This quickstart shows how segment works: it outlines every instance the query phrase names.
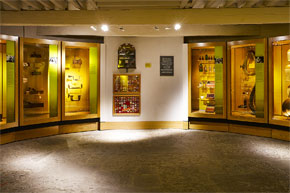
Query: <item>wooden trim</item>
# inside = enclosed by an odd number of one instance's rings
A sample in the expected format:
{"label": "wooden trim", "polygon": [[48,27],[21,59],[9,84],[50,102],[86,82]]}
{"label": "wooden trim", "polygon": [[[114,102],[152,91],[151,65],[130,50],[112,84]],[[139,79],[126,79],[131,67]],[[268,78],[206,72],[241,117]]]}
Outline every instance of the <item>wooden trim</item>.
{"label": "wooden trim", "polygon": [[[188,44],[188,116],[191,117],[195,117],[214,118],[226,118],[227,114],[227,94],[226,90],[227,86],[226,85],[227,79],[227,75],[226,71],[227,67],[227,63],[226,52],[227,54],[226,46],[226,42],[207,42],[203,43],[192,43]],[[223,73],[223,114],[209,114],[197,112],[192,112],[191,106],[191,97],[192,97],[191,93],[192,89],[191,80],[192,74],[191,76],[192,66],[191,68],[192,60],[191,62],[192,57],[191,50],[194,49],[201,49],[210,48],[212,49],[216,47],[214,46],[223,46]]]}
{"label": "wooden trim", "polygon": [[59,126],[51,126],[53,127],[48,127],[36,129],[27,130],[15,132],[15,141],[17,141],[22,140],[35,138],[49,136],[53,135],[57,135],[59,132]]}
{"label": "wooden trim", "polygon": [[181,121],[141,121],[139,122],[101,122],[101,130],[123,129],[146,129],[161,129],[170,128],[183,129],[183,124],[185,124]]}
{"label": "wooden trim", "polygon": [[[268,39],[264,38],[263,39],[245,40],[236,41],[232,41],[227,43],[227,72],[227,118],[230,120],[234,120],[250,122],[265,123],[269,122],[268,121],[268,70],[268,62],[267,55],[268,57],[267,48],[267,40]],[[232,113],[231,108],[231,56],[231,48],[234,47],[244,47],[244,46],[257,44],[258,43],[264,43],[265,47],[264,54],[264,81],[265,79],[264,86],[264,118],[253,118],[249,117],[235,116],[230,113]]]}
{"label": "wooden trim", "polygon": [[290,141],[290,132],[286,131],[284,131],[272,129],[272,138],[286,141]]}
{"label": "wooden trim", "polygon": [[60,93],[61,89],[61,76],[60,78],[61,70],[61,41],[43,39],[25,38],[20,38],[20,54],[19,77],[19,92],[20,90],[19,99],[19,104],[20,120],[20,124],[21,126],[37,124],[44,123],[59,121],[60,121],[61,117],[61,107],[60,94],[58,94],[58,113],[57,117],[39,119],[31,120],[27,120],[29,121],[24,120],[24,107],[23,98],[24,100],[23,91],[23,75],[24,45],[25,43],[34,44],[40,44],[57,45],[58,47],[58,74],[57,73],[58,79],[58,93]]}
{"label": "wooden trim", "polygon": [[229,124],[229,132],[243,134],[258,136],[265,137],[272,137],[272,133],[270,128],[262,128],[258,127],[248,126],[239,125]]}
{"label": "wooden trim", "polygon": [[199,122],[191,121],[189,127],[191,129],[204,130],[215,131],[219,131],[228,132],[228,124],[226,123],[215,123],[203,122]]}
{"label": "wooden trim", "polygon": [[79,132],[90,131],[94,131],[99,129],[98,122],[96,123],[87,123],[77,124],[67,125],[63,125],[59,126],[59,134],[63,134]]}
{"label": "wooden trim", "polygon": [[[100,116],[100,69],[100,44],[98,43],[90,43],[78,42],[74,42],[62,41],[62,66],[61,64],[62,74],[61,79],[62,79],[61,83],[62,89],[61,94],[62,92],[61,103],[62,107],[61,112],[61,116],[62,120],[73,120],[82,119],[95,118],[99,118]],[[80,115],[66,116],[65,113],[65,65],[66,59],[65,50],[67,47],[76,48],[82,48],[97,47],[98,51],[98,73],[97,71],[98,77],[98,83],[97,87],[98,91],[97,90],[98,95],[97,104],[98,104],[97,111],[99,111],[95,114],[90,114],[89,112],[86,114]]]}
{"label": "wooden trim", "polygon": [[290,121],[288,120],[277,120],[273,119],[274,100],[274,78],[273,73],[274,73],[273,54],[273,46],[272,44],[277,41],[290,40],[290,35],[286,36],[282,36],[269,38],[268,43],[268,52],[269,60],[268,70],[269,74],[268,78],[269,90],[269,108],[268,119],[270,124],[280,125],[282,126],[286,126],[290,127]]}

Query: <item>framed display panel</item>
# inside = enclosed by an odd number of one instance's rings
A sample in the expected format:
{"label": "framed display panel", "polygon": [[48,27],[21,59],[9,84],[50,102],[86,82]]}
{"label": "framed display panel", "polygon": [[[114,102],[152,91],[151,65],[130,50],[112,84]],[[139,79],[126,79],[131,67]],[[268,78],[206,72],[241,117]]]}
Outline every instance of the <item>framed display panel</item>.
{"label": "framed display panel", "polygon": [[36,124],[59,121],[61,116],[60,113],[60,97],[61,79],[60,75],[61,70],[60,65],[61,61],[60,48],[60,42],[53,40],[34,39],[28,38],[20,38],[20,110],[20,125],[27,125]]}
{"label": "framed display panel", "polygon": [[62,108],[62,119],[65,120],[83,119],[92,118],[98,118],[100,115],[100,63],[99,65],[100,48],[99,44],[95,43],[66,42],[62,42]]}
{"label": "framed display panel", "polygon": [[141,101],[140,97],[141,83],[141,74],[114,74],[113,77],[113,115],[140,115],[141,109]]}
{"label": "framed display panel", "polygon": [[113,115],[140,115],[141,110],[140,106],[141,102],[140,99],[140,95],[114,95],[113,98]]}
{"label": "framed display panel", "polygon": [[188,96],[189,94],[188,101],[189,105],[188,114],[189,117],[221,118],[226,118],[226,50],[226,42],[213,42],[211,43],[194,43],[188,45],[188,59],[189,63],[188,68],[188,81],[189,89]]}
{"label": "framed display panel", "polygon": [[114,95],[126,94],[129,95],[140,95],[141,81],[141,75],[139,74],[114,74],[113,77],[113,89]]}
{"label": "framed display panel", "polygon": [[0,130],[18,126],[18,37],[13,36],[1,35],[0,33]]}
{"label": "framed display panel", "polygon": [[290,127],[290,36],[279,36],[281,37],[270,38],[269,41],[269,101],[269,123],[279,125],[286,126]]}
{"label": "framed display panel", "polygon": [[266,39],[257,39],[253,40],[246,40],[229,42],[227,47],[228,51],[228,82],[227,86],[228,92],[227,102],[228,114],[228,119],[252,122],[266,123],[268,120],[268,109],[267,102],[268,98],[267,91],[267,43]]}

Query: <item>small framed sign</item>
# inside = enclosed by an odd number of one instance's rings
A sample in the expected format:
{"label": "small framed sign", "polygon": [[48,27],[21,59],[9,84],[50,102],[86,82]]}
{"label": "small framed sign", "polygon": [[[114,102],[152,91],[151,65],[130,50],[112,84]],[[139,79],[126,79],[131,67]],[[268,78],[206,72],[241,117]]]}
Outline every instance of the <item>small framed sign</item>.
{"label": "small framed sign", "polygon": [[174,76],[174,56],[160,56],[160,76]]}

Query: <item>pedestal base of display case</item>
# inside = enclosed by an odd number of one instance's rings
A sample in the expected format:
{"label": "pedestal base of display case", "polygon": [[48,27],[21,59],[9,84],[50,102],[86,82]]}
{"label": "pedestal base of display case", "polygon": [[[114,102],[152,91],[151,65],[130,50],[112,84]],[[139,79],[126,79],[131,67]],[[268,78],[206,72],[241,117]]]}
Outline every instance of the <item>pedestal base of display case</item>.
{"label": "pedestal base of display case", "polygon": [[[190,120],[189,125],[189,129],[205,130],[212,131],[219,131],[235,133],[249,135],[264,137],[272,138],[286,141],[290,141],[290,134],[289,129],[286,128],[288,127],[279,128],[279,126],[272,125],[266,124],[259,126],[259,122],[254,125],[249,125],[254,123],[241,122],[237,123],[233,123],[233,121],[224,119],[209,119],[203,120],[205,119],[201,120],[198,120],[194,121]],[[188,118],[191,119],[193,118]]]}
{"label": "pedestal base of display case", "polygon": [[99,123],[97,122],[93,123],[84,123],[69,125],[61,125],[59,129],[59,133],[61,134],[72,133],[78,132],[91,131],[98,130],[99,128]]}
{"label": "pedestal base of display case", "polygon": [[1,145],[4,144],[10,143],[15,141],[15,133],[13,132],[11,133],[1,134],[0,137],[0,143]]}

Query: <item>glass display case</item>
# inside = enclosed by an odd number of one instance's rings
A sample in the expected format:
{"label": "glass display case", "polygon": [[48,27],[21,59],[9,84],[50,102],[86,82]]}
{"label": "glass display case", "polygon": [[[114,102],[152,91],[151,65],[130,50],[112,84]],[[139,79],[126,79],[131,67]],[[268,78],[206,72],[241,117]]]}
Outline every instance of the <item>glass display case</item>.
{"label": "glass display case", "polygon": [[0,35],[0,76],[1,74],[0,81],[0,130],[4,129],[18,126],[18,37],[4,35]]}
{"label": "glass display case", "polygon": [[226,42],[217,42],[215,43],[194,43],[188,45],[189,53],[188,52],[189,58],[189,117],[221,118],[226,118],[226,111],[225,107],[226,101],[226,61],[225,57],[226,49]]}
{"label": "glass display case", "polygon": [[114,74],[113,77],[113,115],[140,115],[141,109],[140,110],[141,104],[140,98],[141,80],[141,75],[139,74]]}
{"label": "glass display case", "polygon": [[282,37],[270,38],[269,41],[269,100],[269,123],[274,124],[290,127],[290,36],[280,36]]}
{"label": "glass display case", "polygon": [[52,40],[45,40],[25,38],[21,38],[20,41],[20,125],[27,125],[58,121],[60,120],[60,55],[60,42]]}
{"label": "glass display case", "polygon": [[228,90],[228,118],[234,120],[238,120],[252,122],[258,122],[267,123],[267,51],[267,44],[266,39],[257,39],[255,40],[248,40],[240,41],[228,42],[228,60],[230,65],[228,65],[228,83],[229,81]]}
{"label": "glass display case", "polygon": [[90,118],[95,118],[99,117],[100,108],[99,101],[100,76],[99,71],[99,55],[100,50],[99,48],[99,44],[93,43],[66,42],[62,42],[62,66],[63,72],[62,76],[63,80],[62,103],[64,108],[62,110],[62,116],[63,120],[83,119]]}

